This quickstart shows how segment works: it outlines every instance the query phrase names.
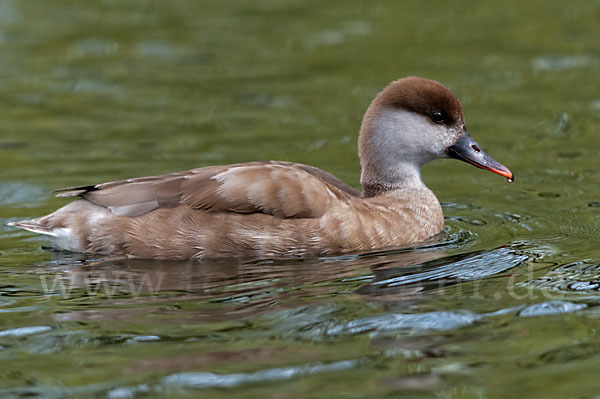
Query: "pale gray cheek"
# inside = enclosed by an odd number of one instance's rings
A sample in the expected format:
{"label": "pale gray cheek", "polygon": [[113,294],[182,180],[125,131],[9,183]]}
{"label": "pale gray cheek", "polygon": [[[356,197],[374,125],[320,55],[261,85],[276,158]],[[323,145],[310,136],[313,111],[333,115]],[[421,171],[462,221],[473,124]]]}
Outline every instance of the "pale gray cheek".
{"label": "pale gray cheek", "polygon": [[445,153],[447,148],[454,144],[456,140],[456,132],[451,129],[448,129],[444,127],[440,127],[436,132],[437,140],[431,140],[431,146],[435,153],[440,154]]}
{"label": "pale gray cheek", "polygon": [[444,138],[444,149],[445,149],[451,146],[456,142],[457,138],[455,135],[451,134],[447,134]]}
{"label": "pale gray cheek", "polygon": [[447,130],[445,141],[446,147],[447,148],[455,144],[455,143],[459,138],[462,134],[464,130],[461,129],[452,128]]}

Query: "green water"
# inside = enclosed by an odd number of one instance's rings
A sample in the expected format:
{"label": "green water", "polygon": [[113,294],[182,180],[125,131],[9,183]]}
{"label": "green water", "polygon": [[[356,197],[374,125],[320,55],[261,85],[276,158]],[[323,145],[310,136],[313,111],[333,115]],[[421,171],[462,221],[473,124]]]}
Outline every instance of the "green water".
{"label": "green water", "polygon": [[[597,243],[600,217],[600,172],[597,166],[600,122],[600,1],[389,1],[315,1],[299,0],[225,1],[40,1],[0,0],[0,397],[5,398],[205,398],[228,397],[261,398],[598,398],[600,253]],[[357,130],[364,110],[376,92],[393,79],[415,74],[444,82],[461,98],[470,132],[489,153],[516,173],[516,183],[450,159],[425,166],[424,178],[443,203],[448,225],[443,242],[414,250],[295,261],[162,262],[117,260],[52,251],[40,237],[4,226],[11,220],[42,215],[66,203],[49,194],[55,188],[182,170],[206,165],[272,159],[302,162],[326,169],[358,188]]]}

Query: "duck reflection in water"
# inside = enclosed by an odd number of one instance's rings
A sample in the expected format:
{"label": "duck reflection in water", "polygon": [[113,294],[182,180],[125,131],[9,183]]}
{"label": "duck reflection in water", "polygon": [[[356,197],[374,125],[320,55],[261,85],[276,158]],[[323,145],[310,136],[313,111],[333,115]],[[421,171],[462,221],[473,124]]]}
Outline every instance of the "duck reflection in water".
{"label": "duck reflection in water", "polygon": [[[102,308],[59,314],[61,320],[70,319],[127,318],[140,312],[169,313],[169,307],[157,306],[163,304],[202,301],[225,306],[191,313],[183,312],[181,318],[202,319],[212,322],[237,319],[288,307],[290,300],[334,296],[340,292],[357,294],[364,300],[390,304],[394,308],[418,300],[421,293],[461,282],[484,278],[515,267],[529,259],[528,255],[517,249],[503,247],[487,251],[478,251],[449,256],[437,244],[433,246],[347,256],[306,259],[240,261],[179,261],[104,259],[90,260],[74,254],[69,259],[59,252],[60,258],[45,267],[44,286],[55,295],[63,295],[65,299],[77,296],[102,295],[108,300]],[[111,308],[110,304],[147,304],[152,306],[141,309]],[[50,275],[60,270],[59,281],[50,281]]]}

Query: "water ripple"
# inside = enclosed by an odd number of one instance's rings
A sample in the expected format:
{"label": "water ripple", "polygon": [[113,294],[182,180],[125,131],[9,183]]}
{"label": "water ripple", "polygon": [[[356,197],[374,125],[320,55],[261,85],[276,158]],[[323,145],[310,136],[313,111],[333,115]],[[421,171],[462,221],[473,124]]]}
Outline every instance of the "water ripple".
{"label": "water ripple", "polygon": [[502,247],[486,251],[477,251],[444,257],[413,265],[399,264],[395,267],[389,267],[374,271],[374,281],[359,288],[357,292],[364,295],[385,295],[391,293],[397,287],[401,287],[419,285],[420,289],[439,288],[445,285],[466,281],[481,279],[503,272],[516,267],[535,257],[535,255],[509,247]]}
{"label": "water ripple", "polygon": [[27,206],[31,207],[39,205],[40,202],[48,197],[47,191],[41,187],[17,182],[4,182],[0,184],[0,205],[9,206],[13,206],[17,205],[22,206]]}
{"label": "water ripple", "polygon": [[351,335],[374,331],[380,332],[384,331],[408,329],[411,330],[450,330],[472,324],[484,316],[467,311],[437,311],[428,313],[416,314],[407,314],[397,313],[380,315],[351,321],[345,324],[328,329],[326,333],[331,336],[346,335]]}
{"label": "water ripple", "polygon": [[535,58],[532,62],[533,69],[537,71],[557,71],[585,67],[589,67],[598,65],[598,58],[588,55],[546,55],[546,56]]}
{"label": "water ripple", "polygon": [[267,369],[249,373],[218,374],[210,372],[185,372],[173,374],[163,378],[162,383],[169,385],[174,385],[185,388],[194,388],[198,389],[213,388],[230,388],[245,384],[269,382],[288,380],[297,377],[328,372],[350,370],[366,363],[366,359],[356,359],[335,362],[327,364],[319,363],[308,364],[297,366]]}
{"label": "water ripple", "polygon": [[20,337],[32,335],[52,330],[52,327],[48,326],[31,326],[29,327],[23,327],[11,329],[0,331],[0,337],[5,337],[9,336],[16,337]]}
{"label": "water ripple", "polygon": [[550,315],[573,312],[587,308],[588,304],[578,304],[570,302],[564,301],[555,300],[532,305],[527,307],[520,312],[519,316],[524,317],[540,316],[545,315]]}
{"label": "water ripple", "polygon": [[562,291],[570,291],[583,292],[598,291],[600,286],[600,264],[593,262],[589,259],[585,259],[566,264],[560,265],[545,275],[529,281],[525,284],[533,287],[551,289]]}
{"label": "water ripple", "polygon": [[[516,315],[524,306],[517,306],[502,308],[496,311],[483,313],[478,313],[463,309],[448,311],[436,311],[420,313],[408,313],[396,312],[373,315],[346,321],[339,320],[341,310],[330,304],[297,309],[275,312],[263,317],[259,324],[261,329],[270,328],[267,337],[275,336],[279,337],[283,336],[314,341],[327,340],[368,333],[373,337],[391,332],[406,335],[426,335],[431,331],[448,331],[468,326],[483,320],[513,313]],[[261,334],[258,330],[254,332]]]}

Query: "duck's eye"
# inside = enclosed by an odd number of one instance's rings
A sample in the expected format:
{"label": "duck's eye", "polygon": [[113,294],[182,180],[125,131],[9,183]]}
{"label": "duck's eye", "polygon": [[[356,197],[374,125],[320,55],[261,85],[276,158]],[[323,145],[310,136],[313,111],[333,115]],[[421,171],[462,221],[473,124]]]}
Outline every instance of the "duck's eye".
{"label": "duck's eye", "polygon": [[444,122],[445,118],[445,116],[443,112],[439,111],[434,111],[430,116],[433,122],[437,123],[441,123]]}

